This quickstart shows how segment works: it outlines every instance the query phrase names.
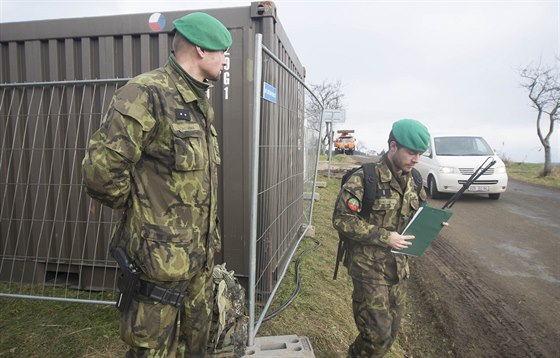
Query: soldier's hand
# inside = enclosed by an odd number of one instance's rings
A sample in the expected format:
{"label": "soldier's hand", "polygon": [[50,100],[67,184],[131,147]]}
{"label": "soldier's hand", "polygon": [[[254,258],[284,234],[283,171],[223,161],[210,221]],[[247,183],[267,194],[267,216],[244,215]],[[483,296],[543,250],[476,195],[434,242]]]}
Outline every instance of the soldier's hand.
{"label": "soldier's hand", "polygon": [[412,244],[411,240],[415,239],[413,235],[401,235],[396,232],[391,232],[389,238],[389,240],[388,245],[394,249],[400,250],[406,248]]}

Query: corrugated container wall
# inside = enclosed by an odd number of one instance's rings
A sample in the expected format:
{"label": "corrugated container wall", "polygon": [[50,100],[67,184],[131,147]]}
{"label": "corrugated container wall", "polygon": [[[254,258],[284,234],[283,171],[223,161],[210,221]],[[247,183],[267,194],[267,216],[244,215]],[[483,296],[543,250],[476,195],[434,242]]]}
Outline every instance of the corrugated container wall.
{"label": "corrugated container wall", "polygon": [[[95,234],[102,239],[94,245],[71,250],[78,253],[92,265],[105,258],[110,234],[109,223],[116,221],[117,215],[106,208],[94,208],[79,202],[49,199],[54,190],[35,190],[38,196],[33,205],[25,191],[18,188],[18,184],[27,181],[14,173],[27,172],[21,168],[40,162],[52,166],[49,170],[42,170],[39,178],[26,180],[47,188],[48,183],[81,183],[81,178],[66,169],[80,164],[91,132],[99,126],[101,108],[106,106],[116,86],[106,86],[104,90],[91,95],[92,89],[80,89],[75,99],[66,98],[70,91],[53,88],[49,98],[59,99],[60,111],[69,120],[60,122],[62,126],[70,126],[57,133],[72,133],[63,139],[38,119],[34,123],[31,115],[25,132],[14,133],[16,116],[8,116],[8,103],[1,105],[0,139],[5,159],[15,154],[7,149],[19,141],[32,143],[30,147],[41,146],[46,152],[39,154],[32,150],[28,157],[23,150],[22,160],[4,161],[0,168],[2,191],[2,215],[0,223],[1,245],[6,256],[27,257],[26,249],[15,248],[14,238],[27,235],[38,242],[41,236],[52,234],[58,241],[48,247],[35,249],[48,257],[52,252],[64,253],[72,236],[83,235],[87,230],[79,225],[70,230],[57,223],[62,215],[74,223],[85,223],[87,216],[94,215],[98,221],[108,222],[103,231]],[[162,13],[166,20],[165,26],[159,31],[153,32],[147,22],[151,14],[141,14],[0,24],[0,83],[12,83],[129,78],[167,63],[171,48],[173,21],[191,11]],[[230,62],[220,82],[215,83],[210,95],[216,116],[216,125],[221,143],[222,163],[220,178],[220,213],[223,238],[222,257],[216,261],[224,262],[240,276],[248,276],[250,181],[250,158],[252,137],[253,75],[254,41],[255,33],[263,33],[263,44],[271,50],[297,74],[304,78],[304,71],[277,17],[274,2],[254,2],[248,7],[202,10],[221,20],[231,32],[233,41],[228,57]],[[77,121],[71,117],[86,96],[88,103],[98,115]],[[77,155],[67,155],[57,149],[62,141],[66,141],[75,141]],[[47,106],[26,97],[22,102],[26,113],[35,113],[34,106]],[[18,216],[21,221],[19,226],[8,222]],[[284,86],[282,78],[276,78],[277,87]],[[265,165],[272,159],[265,156],[260,161]],[[70,271],[73,257],[68,257],[66,262]],[[39,144],[32,134],[41,133]],[[37,155],[48,156],[47,160],[32,157]],[[41,213],[43,220],[36,220],[37,213]],[[31,225],[20,225],[25,219]],[[20,96],[33,97],[28,92]]]}

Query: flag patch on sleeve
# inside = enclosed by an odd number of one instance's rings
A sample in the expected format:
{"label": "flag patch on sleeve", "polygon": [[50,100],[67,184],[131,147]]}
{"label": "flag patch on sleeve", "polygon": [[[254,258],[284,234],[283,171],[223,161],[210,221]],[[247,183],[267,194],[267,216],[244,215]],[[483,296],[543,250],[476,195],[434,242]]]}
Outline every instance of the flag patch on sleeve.
{"label": "flag patch on sleeve", "polygon": [[353,197],[354,198],[350,198],[347,202],[347,206],[351,211],[356,212],[360,210],[360,204],[359,200]]}

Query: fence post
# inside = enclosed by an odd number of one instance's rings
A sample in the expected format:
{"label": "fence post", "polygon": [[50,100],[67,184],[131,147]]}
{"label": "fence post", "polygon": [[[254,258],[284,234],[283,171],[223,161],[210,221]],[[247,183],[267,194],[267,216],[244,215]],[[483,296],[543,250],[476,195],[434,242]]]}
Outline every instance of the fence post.
{"label": "fence post", "polygon": [[249,282],[248,286],[249,292],[249,314],[248,337],[248,346],[254,346],[255,331],[254,333],[255,313],[256,253],[257,232],[258,196],[258,174],[260,134],[261,91],[262,69],[262,34],[257,33],[255,37],[255,49],[253,73],[254,86],[253,99],[253,127],[252,131],[253,137],[251,163],[251,182],[250,229],[249,236],[250,242],[249,265]]}

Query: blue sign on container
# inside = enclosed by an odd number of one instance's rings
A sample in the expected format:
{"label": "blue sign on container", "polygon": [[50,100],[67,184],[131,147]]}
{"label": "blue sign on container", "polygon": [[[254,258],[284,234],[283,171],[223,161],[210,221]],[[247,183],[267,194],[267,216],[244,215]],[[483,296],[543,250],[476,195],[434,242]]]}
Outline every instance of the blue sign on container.
{"label": "blue sign on container", "polygon": [[276,103],[277,99],[277,88],[276,88],[269,84],[265,82],[264,81],[263,92],[263,99],[273,103]]}

